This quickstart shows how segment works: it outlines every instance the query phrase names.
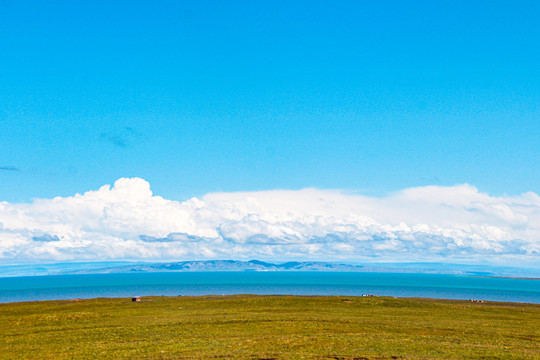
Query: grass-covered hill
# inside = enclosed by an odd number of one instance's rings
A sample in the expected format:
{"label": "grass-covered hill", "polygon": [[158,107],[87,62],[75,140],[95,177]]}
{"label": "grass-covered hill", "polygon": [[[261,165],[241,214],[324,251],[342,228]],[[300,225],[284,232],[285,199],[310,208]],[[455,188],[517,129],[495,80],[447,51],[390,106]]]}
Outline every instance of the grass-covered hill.
{"label": "grass-covered hill", "polygon": [[141,303],[132,303],[130,299],[95,299],[76,301],[54,301],[0,304],[0,359],[540,359],[540,305],[524,304],[416,299],[401,299],[381,297],[315,297],[238,295],[234,296],[185,297],[145,297]]}

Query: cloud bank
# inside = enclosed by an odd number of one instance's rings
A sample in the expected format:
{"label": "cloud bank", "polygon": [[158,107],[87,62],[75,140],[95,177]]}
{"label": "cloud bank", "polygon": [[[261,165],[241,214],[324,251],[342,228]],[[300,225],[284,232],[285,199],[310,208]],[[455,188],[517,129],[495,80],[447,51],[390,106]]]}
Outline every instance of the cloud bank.
{"label": "cloud bank", "polygon": [[313,189],[223,193],[214,193],[182,202],[168,200],[152,194],[149,183],[139,178],[121,178],[112,185],[106,185],[97,190],[71,196],[37,200],[22,204],[0,203],[0,263],[88,260],[168,260],[223,259],[284,259],[337,260],[353,262],[378,261],[482,261],[533,265],[540,257],[540,196],[531,192],[516,196],[495,197],[480,192],[474,187],[466,184],[448,187],[433,186],[409,188],[381,198],[350,194],[338,191]]}

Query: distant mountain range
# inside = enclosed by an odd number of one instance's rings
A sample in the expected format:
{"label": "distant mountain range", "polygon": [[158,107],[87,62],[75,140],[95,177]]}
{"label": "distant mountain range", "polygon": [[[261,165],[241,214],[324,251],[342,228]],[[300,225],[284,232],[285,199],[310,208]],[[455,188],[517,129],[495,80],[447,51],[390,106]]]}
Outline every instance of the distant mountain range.
{"label": "distant mountain range", "polygon": [[500,267],[480,265],[469,265],[434,263],[400,263],[379,264],[367,266],[326,262],[300,262],[294,261],[282,263],[273,263],[256,260],[245,261],[231,260],[208,260],[204,261],[187,261],[166,263],[134,264],[119,266],[109,266],[101,268],[85,269],[63,272],[74,274],[121,273],[142,272],[164,272],[215,271],[322,271],[345,272],[386,272],[411,273],[455,274],[477,276],[539,277],[539,272],[532,269],[524,269],[508,267]]}
{"label": "distant mountain range", "polygon": [[101,269],[81,270],[70,273],[118,273],[135,272],[194,271],[292,271],[334,271],[347,272],[370,271],[376,271],[381,269],[363,266],[332,263],[320,262],[289,262],[276,264],[257,260],[244,261],[230,260],[210,260],[206,261],[187,261],[168,263],[142,264],[106,267]]}
{"label": "distant mountain range", "polygon": [[160,263],[99,262],[77,263],[44,264],[34,265],[8,265],[0,266],[0,277],[13,276],[56,275],[81,274],[94,274],[148,272],[199,272],[222,271],[322,271],[345,272],[379,272],[412,273],[452,274],[476,276],[516,277],[533,278],[540,278],[540,270],[534,269],[488,265],[472,265],[437,263],[380,263],[365,265],[344,264],[328,262],[303,262],[293,261],[281,263],[273,263],[256,260],[245,261],[233,260],[208,260],[204,261],[188,261]]}

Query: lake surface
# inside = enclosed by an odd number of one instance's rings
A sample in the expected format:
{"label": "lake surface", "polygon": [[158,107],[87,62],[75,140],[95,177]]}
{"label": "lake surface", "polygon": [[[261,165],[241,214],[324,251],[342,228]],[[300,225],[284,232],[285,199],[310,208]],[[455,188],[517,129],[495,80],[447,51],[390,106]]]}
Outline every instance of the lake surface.
{"label": "lake surface", "polygon": [[158,295],[171,296],[241,294],[337,295],[356,296],[371,294],[383,296],[440,298],[449,299],[477,299],[497,301],[540,303],[540,280],[475,277],[458,275],[434,274],[342,272],[169,272],[153,273],[135,273],[60,275],[0,278],[0,302],[10,302],[103,297],[124,297]]}

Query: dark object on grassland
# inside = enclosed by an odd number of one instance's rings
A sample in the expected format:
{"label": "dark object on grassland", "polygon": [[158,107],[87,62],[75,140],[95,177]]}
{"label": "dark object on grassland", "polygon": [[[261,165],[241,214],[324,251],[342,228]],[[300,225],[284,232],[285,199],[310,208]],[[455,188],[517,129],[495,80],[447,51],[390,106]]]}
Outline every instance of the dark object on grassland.
{"label": "dark object on grassland", "polygon": [[141,297],[132,297],[132,302],[141,302]]}
{"label": "dark object on grassland", "polygon": [[482,300],[471,299],[468,301],[472,302],[476,302],[481,303],[485,302]]}

